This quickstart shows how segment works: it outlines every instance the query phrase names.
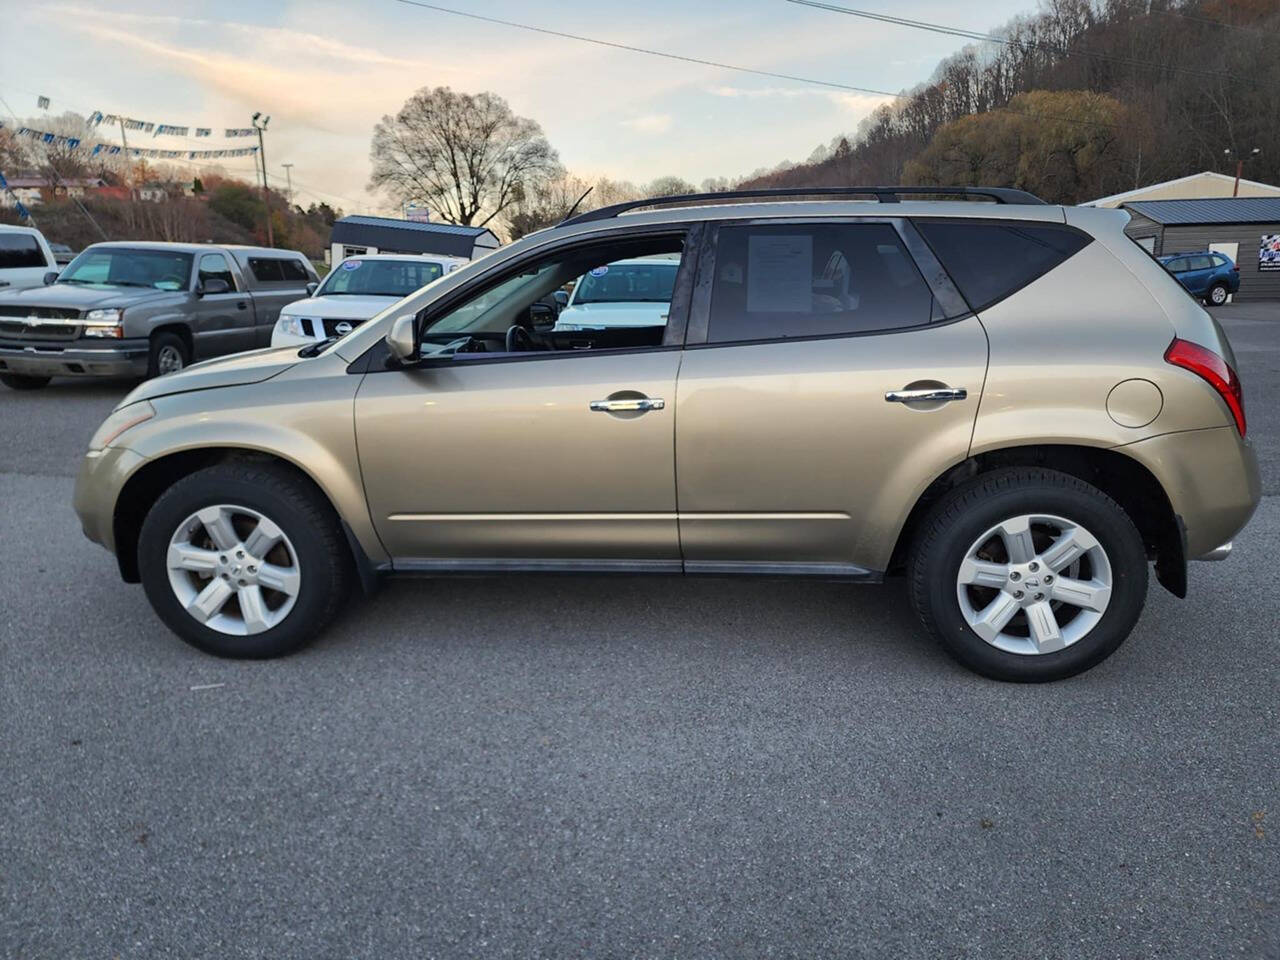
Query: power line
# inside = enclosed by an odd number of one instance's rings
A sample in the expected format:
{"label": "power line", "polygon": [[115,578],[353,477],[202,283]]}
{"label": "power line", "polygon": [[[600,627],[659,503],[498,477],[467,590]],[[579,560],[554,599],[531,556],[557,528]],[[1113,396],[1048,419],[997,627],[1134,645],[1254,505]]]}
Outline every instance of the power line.
{"label": "power line", "polygon": [[925,21],[862,10],[813,0],[785,0],[789,3],[885,23],[983,42],[1048,51],[1067,57],[1084,56],[1125,65],[1215,79],[1230,79],[1242,81],[1247,79],[1234,74],[1174,66],[1164,63],[1081,49],[1072,49],[1041,41],[1023,40]]}
{"label": "power line", "polygon": [[403,4],[432,10],[470,19],[552,36],[683,62],[770,78],[790,81],[846,91],[893,97],[903,96],[898,93],[831,81],[768,71],[620,43],[551,29],[529,24],[459,10],[417,0],[395,0]]}

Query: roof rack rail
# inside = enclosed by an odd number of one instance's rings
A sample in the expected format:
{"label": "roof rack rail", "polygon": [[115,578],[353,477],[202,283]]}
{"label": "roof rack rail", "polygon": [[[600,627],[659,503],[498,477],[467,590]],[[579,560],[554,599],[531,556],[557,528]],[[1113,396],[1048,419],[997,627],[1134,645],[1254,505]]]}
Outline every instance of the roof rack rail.
{"label": "roof rack rail", "polygon": [[1043,205],[1045,201],[1028,192],[1012,188],[955,186],[852,186],[848,187],[805,187],[738,190],[715,193],[696,193],[643,199],[613,204],[570,217],[561,222],[561,226],[611,219],[626,211],[646,207],[710,201],[756,198],[767,199],[806,196],[841,197],[873,197],[882,203],[896,203],[901,196],[953,196],[986,198],[1002,204],[1024,204]]}

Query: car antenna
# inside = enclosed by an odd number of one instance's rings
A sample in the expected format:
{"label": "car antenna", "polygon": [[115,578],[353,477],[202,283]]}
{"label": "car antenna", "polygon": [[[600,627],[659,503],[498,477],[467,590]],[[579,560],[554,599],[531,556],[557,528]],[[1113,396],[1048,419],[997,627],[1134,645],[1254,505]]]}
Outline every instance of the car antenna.
{"label": "car antenna", "polygon": [[579,206],[593,190],[595,186],[589,186],[578,198],[567,213],[564,218],[566,220],[573,216]]}

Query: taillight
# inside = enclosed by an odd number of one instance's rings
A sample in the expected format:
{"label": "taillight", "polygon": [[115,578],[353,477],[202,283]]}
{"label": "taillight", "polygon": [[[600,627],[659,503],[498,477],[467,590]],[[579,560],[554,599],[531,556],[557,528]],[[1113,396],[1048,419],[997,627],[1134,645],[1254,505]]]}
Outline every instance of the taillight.
{"label": "taillight", "polygon": [[1203,378],[1218,392],[1232,413],[1241,437],[1246,435],[1246,421],[1243,400],[1242,385],[1236,373],[1220,355],[1198,344],[1175,337],[1163,356],[1171,364],[1185,368]]}

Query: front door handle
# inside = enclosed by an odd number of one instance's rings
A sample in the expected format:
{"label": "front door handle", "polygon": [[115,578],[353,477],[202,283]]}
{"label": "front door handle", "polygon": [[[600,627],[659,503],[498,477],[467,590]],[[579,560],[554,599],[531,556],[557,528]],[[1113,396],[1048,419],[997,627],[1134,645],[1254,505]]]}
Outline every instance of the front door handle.
{"label": "front door handle", "polygon": [[237,304],[237,309],[242,310],[247,310],[247,303],[244,301],[239,301]]}
{"label": "front door handle", "polygon": [[624,412],[646,412],[652,410],[661,410],[665,408],[665,400],[661,398],[628,398],[624,399],[608,399],[589,402],[589,409],[594,412],[607,412],[611,413]]}
{"label": "front door handle", "polygon": [[946,402],[967,399],[967,392],[966,388],[956,388],[943,387],[935,388],[904,389],[895,391],[890,391],[885,394],[885,401],[890,402],[906,403],[915,402]]}

